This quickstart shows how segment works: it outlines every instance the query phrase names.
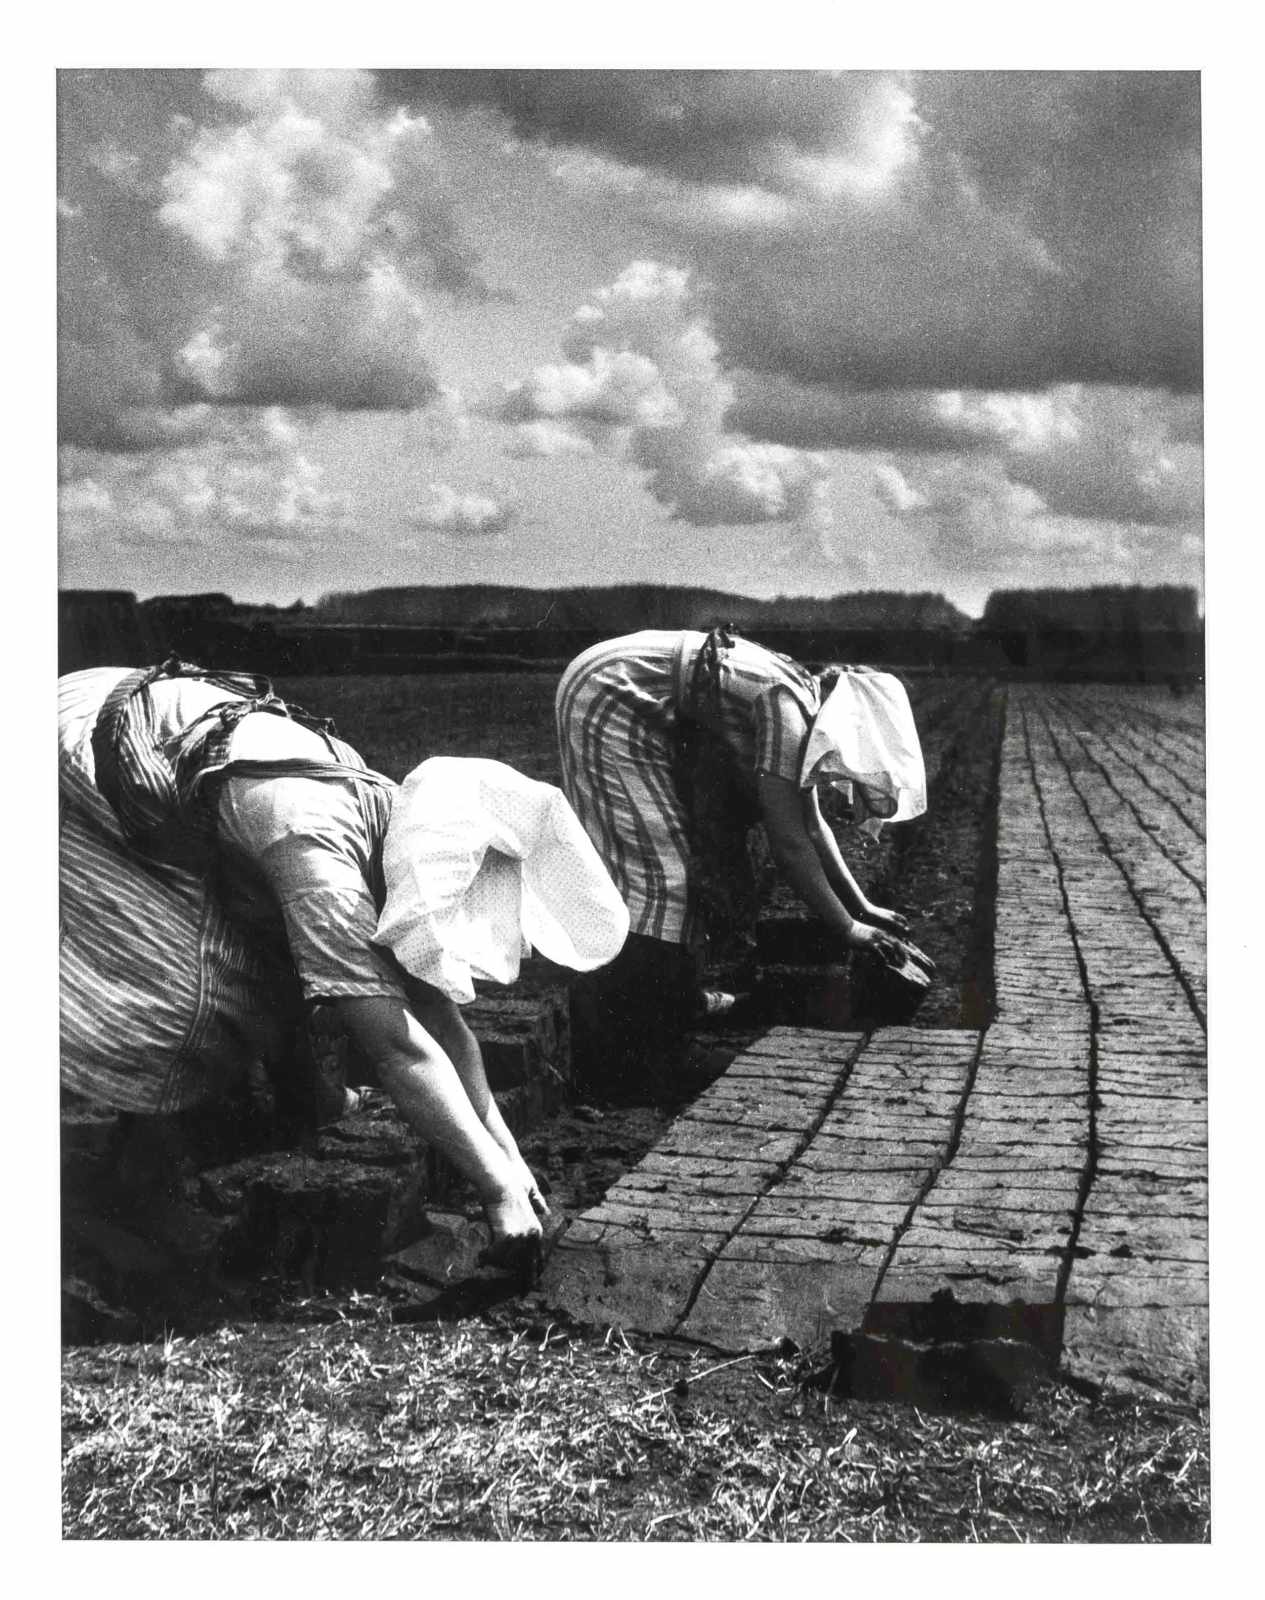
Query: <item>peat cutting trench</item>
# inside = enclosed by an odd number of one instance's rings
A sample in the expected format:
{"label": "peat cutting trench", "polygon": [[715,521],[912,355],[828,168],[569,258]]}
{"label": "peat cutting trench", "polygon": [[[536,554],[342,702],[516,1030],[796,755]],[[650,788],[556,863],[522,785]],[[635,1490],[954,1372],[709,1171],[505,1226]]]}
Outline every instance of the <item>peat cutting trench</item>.
{"label": "peat cutting trench", "polygon": [[[916,705],[930,780],[929,814],[875,846],[848,831],[843,846],[870,895],[906,911],[939,976],[912,1023],[875,1027],[817,926],[775,888],[767,893],[757,935],[758,979],[740,1024],[695,1038],[701,1094],[679,1106],[608,1109],[576,1103],[570,1080],[567,996],[562,974],[533,963],[512,994],[473,1007],[494,1087],[561,1219],[534,1303],[557,1316],[740,1352],[789,1340],[805,1351],[827,1346],[838,1392],[1003,1406],[1055,1369],[1076,1381],[1199,1401],[1207,1390],[1206,969],[1202,703],[1151,688],[955,680],[922,684]],[[222,1140],[167,1137],[81,1106],[63,1111],[64,1335],[73,1342],[266,1309],[269,1283],[387,1288],[402,1321],[442,1314],[507,1292],[476,1260],[483,1233],[460,1192],[374,1095],[363,1109],[291,1148],[229,1153]]]}

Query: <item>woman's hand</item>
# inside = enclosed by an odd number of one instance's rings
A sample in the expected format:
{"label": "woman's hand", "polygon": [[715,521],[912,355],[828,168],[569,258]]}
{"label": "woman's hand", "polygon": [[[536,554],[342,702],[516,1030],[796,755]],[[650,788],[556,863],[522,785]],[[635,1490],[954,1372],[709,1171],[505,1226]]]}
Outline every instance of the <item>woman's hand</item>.
{"label": "woman's hand", "polygon": [[483,1204],[492,1242],[480,1255],[479,1264],[508,1272],[519,1280],[520,1288],[525,1292],[538,1279],[543,1267],[543,1228],[535,1212],[535,1202],[525,1190],[516,1188],[493,1198],[485,1198]]}
{"label": "woman's hand", "polygon": [[532,1200],[525,1190],[516,1186],[492,1198],[484,1198],[483,1207],[494,1247],[510,1239],[540,1239],[543,1231]]}
{"label": "woman's hand", "polygon": [[854,922],[845,940],[852,949],[871,951],[893,965],[899,965],[903,959],[902,947],[898,939],[879,927],[858,920]]}
{"label": "woman's hand", "polygon": [[520,1174],[524,1182],[528,1201],[537,1217],[544,1219],[550,1216],[550,1209],[542,1193],[538,1182],[521,1157],[518,1157]]}
{"label": "woman's hand", "polygon": [[861,920],[901,939],[907,939],[911,932],[909,922],[903,915],[866,902],[859,914]]}

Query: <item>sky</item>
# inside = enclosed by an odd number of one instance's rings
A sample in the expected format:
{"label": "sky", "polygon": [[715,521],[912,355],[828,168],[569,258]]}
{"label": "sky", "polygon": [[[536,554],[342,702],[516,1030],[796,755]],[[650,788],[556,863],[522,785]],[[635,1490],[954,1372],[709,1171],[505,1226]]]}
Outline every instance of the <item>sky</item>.
{"label": "sky", "polygon": [[237,69],[63,68],[57,75],[59,582],[148,593],[216,589],[246,601],[313,601],[327,591],[389,584],[499,582],[539,586],[646,581],[711,585],[763,596],[881,588],[938,591],[974,615],[994,587],[1203,581],[1200,74],[1189,70]]}

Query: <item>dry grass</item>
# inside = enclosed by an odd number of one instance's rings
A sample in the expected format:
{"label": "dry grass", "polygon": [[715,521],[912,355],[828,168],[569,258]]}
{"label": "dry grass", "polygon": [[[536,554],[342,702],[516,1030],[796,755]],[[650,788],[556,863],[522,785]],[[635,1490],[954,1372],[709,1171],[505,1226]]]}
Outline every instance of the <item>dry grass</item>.
{"label": "dry grass", "polygon": [[912,1541],[1205,1541],[1209,1536],[1207,1427],[1204,1417],[1137,1403],[1097,1405],[1062,1388],[1045,1391],[1021,1421],[927,1415],[911,1407],[836,1401],[799,1385],[793,1365],[772,1355],[731,1360],[534,1322],[524,1315],[415,1327],[395,1326],[384,1301],[358,1299],[333,1310],[296,1306],[294,1324],[225,1328],[204,1337],[67,1351],[64,1386],[64,1533],[67,1538]]}

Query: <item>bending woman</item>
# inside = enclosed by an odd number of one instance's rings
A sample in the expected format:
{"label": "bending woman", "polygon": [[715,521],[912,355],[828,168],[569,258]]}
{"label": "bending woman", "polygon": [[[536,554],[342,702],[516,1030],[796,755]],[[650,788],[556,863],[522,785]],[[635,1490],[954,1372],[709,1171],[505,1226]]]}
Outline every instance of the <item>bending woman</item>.
{"label": "bending woman", "polygon": [[[631,912],[631,934],[620,965],[663,973],[668,952],[675,956],[676,976],[662,990],[679,1013],[694,985],[692,956],[703,935],[693,824],[705,788],[725,789],[720,801],[742,822],[763,822],[773,857],[789,884],[845,946],[895,955],[909,930],[904,918],[866,898],[821,814],[817,789],[827,784],[848,790],[855,812],[870,824],[915,816],[925,808],[925,777],[907,700],[897,680],[858,668],[816,675],[786,657],[720,628],[711,632],[645,631],[598,644],[577,657],[563,673],[555,704],[564,788]],[[690,763],[684,748],[701,736],[723,754],[720,764]],[[883,746],[878,763],[870,758],[874,745]]]}
{"label": "bending woman", "polygon": [[[535,917],[563,961],[592,966],[619,948],[628,919],[561,793],[493,762],[438,760],[423,763],[399,790],[324,726],[283,704],[264,681],[169,663],[143,672],[99,668],[61,680],[63,1083],[98,1102],[140,1112],[181,1109],[211,1097],[243,1070],[285,1005],[286,964],[308,1003],[330,1002],[406,1121],[476,1187],[493,1237],[493,1259],[516,1266],[539,1245],[546,1206],[489,1089],[479,1047],[456,1002],[473,997],[470,975],[515,976],[531,907],[567,891],[556,917]],[[584,916],[585,949],[567,933],[567,907]],[[538,846],[550,859],[543,880],[529,865]],[[268,961],[280,942],[283,961]]]}

